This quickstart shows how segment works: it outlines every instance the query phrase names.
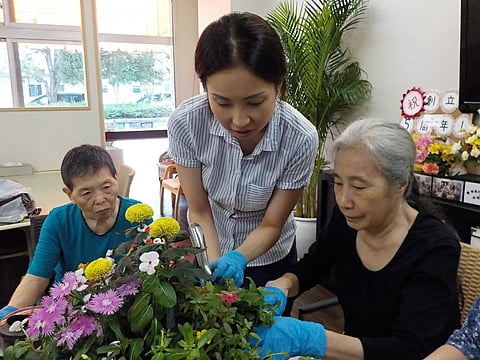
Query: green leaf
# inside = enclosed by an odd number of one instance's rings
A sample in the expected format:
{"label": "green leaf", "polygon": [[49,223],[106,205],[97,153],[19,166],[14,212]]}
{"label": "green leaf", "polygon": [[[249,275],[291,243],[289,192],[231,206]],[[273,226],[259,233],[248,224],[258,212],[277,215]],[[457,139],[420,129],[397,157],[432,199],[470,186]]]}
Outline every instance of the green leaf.
{"label": "green leaf", "polygon": [[177,299],[176,292],[174,288],[170,283],[162,281],[158,283],[157,287],[153,290],[153,295],[157,303],[167,308],[171,308],[177,303]]}
{"label": "green leaf", "polygon": [[146,327],[151,321],[153,318],[154,312],[153,308],[151,304],[146,305],[148,306],[142,308],[143,311],[139,312],[131,321],[130,327],[133,332],[139,333],[143,332]]}
{"label": "green leaf", "polygon": [[125,337],[122,332],[120,328],[119,323],[111,321],[108,325],[111,330],[115,333],[117,339],[123,342],[124,340],[125,342]]}
{"label": "green leaf", "polygon": [[117,352],[120,350],[120,346],[115,344],[107,344],[109,345],[104,345],[97,348],[97,354],[105,354],[111,352]]}
{"label": "green leaf", "polygon": [[145,312],[145,310],[150,303],[150,298],[151,298],[149,293],[141,293],[136,297],[134,302],[128,311],[128,320],[131,322],[138,317],[143,313]]}
{"label": "green leaf", "polygon": [[198,347],[202,347],[209,342],[217,335],[218,331],[219,330],[213,329],[209,329],[200,339],[198,342]]}
{"label": "green leaf", "polygon": [[141,338],[130,339],[130,345],[128,359],[132,360],[136,360],[141,358],[140,355],[142,354],[144,345],[144,340]]}

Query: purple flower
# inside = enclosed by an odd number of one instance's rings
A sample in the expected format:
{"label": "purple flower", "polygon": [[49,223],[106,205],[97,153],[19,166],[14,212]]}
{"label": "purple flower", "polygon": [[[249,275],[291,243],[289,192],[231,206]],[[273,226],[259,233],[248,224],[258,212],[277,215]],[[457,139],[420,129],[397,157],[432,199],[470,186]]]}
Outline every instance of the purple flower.
{"label": "purple flower", "polygon": [[141,280],[134,280],[136,281],[132,281],[124,283],[123,283],[116,289],[121,297],[124,297],[130,295],[134,295],[138,293]]}
{"label": "purple flower", "polygon": [[28,326],[26,330],[27,335],[31,338],[39,338],[40,334],[43,333],[43,329],[45,325],[45,322],[39,312],[35,312],[37,313],[34,313],[29,317]]}
{"label": "purple flower", "polygon": [[54,299],[50,296],[46,296],[42,298],[41,304],[42,306],[40,312],[45,312],[46,320],[52,322],[61,323],[63,318],[63,314],[68,304],[67,300],[62,298]]}
{"label": "purple flower", "polygon": [[81,336],[81,330],[77,329],[78,330],[72,330],[71,327],[64,327],[66,328],[61,328],[59,332],[58,331],[58,336],[57,345],[61,346],[64,345],[70,350],[72,350],[74,346],[77,341]]}
{"label": "purple flower", "polygon": [[83,336],[87,336],[91,334],[95,331],[96,331],[99,325],[100,325],[98,321],[98,320],[91,316],[85,315],[80,315],[73,320],[69,326],[72,331],[77,332],[75,331],[80,331],[80,335]]}
{"label": "purple flower", "polygon": [[77,282],[76,281],[76,276],[74,272],[68,272],[64,274],[62,281],[62,282],[54,284],[50,291],[50,294],[54,299],[68,296],[71,292],[76,286]]}
{"label": "purple flower", "polygon": [[28,325],[26,331],[29,336],[33,338],[37,338],[41,336],[46,336],[50,335],[54,332],[55,328],[55,322],[50,320],[50,315],[43,308],[38,311],[34,313],[29,317],[28,321]]}
{"label": "purple flower", "polygon": [[115,290],[110,289],[107,292],[93,295],[93,296],[86,305],[86,309],[91,310],[91,311],[105,315],[111,315],[115,313],[119,309],[120,309],[123,304],[123,300]]}

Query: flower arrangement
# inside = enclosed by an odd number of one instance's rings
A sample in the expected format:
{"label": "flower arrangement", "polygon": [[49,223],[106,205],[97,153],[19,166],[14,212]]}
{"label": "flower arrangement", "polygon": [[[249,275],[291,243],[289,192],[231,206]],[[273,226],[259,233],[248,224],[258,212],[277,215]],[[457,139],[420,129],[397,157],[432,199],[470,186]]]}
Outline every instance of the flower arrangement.
{"label": "flower arrangement", "polygon": [[472,124],[464,129],[465,134],[464,138],[459,141],[455,142],[452,146],[452,153],[459,157],[465,166],[472,165],[476,165],[480,163],[480,128]]}
{"label": "flower arrangement", "polygon": [[416,172],[420,172],[431,175],[448,176],[452,168],[456,162],[456,158],[452,152],[453,141],[451,139],[444,136],[428,135],[422,135],[417,133],[413,133],[412,136],[415,143],[417,152],[415,162],[414,169]]}
{"label": "flower arrangement", "polygon": [[187,254],[198,254],[205,251],[199,248],[175,246],[178,242],[188,237],[188,232],[180,230],[178,222],[171,218],[160,218],[147,225],[154,211],[146,204],[137,204],[130,207],[125,214],[128,221],[141,223],[125,231],[131,239],[103,257],[82,265],[74,272],[67,272],[61,282],[55,284],[49,291],[49,295],[42,298],[40,309],[23,321],[23,325],[14,324],[26,333],[25,340],[18,340],[4,351],[5,360],[24,359],[64,359],[81,360],[150,359],[154,360],[197,359],[255,359],[259,357],[259,349],[248,340],[258,337],[252,330],[255,325],[271,325],[276,305],[265,305],[262,289],[251,282],[247,289],[238,288],[229,281],[222,285],[215,285],[208,280],[208,275],[193,263],[185,258]]}

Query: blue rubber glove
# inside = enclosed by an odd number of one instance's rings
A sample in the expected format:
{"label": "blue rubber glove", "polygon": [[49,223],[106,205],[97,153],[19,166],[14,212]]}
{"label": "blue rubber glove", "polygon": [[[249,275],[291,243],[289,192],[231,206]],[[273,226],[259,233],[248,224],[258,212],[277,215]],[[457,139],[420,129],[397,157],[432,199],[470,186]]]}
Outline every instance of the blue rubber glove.
{"label": "blue rubber glove", "polygon": [[264,301],[266,305],[273,306],[279,304],[277,308],[274,311],[273,315],[276,316],[282,315],[285,310],[286,305],[287,301],[287,297],[284,292],[280,289],[276,287],[270,286],[266,286],[263,292]]}
{"label": "blue rubber glove", "polygon": [[234,284],[237,286],[241,286],[244,281],[244,272],[247,264],[247,260],[243,254],[235,250],[231,250],[221,257],[210,262],[209,266],[213,273],[212,276],[211,281],[215,283],[220,283],[228,279],[233,278]]}
{"label": "blue rubber glove", "polygon": [[[323,358],[326,351],[326,333],[323,325],[318,323],[303,321],[290,317],[274,317],[274,323],[271,327],[258,326],[253,329],[259,336],[261,340],[250,338],[250,343],[255,346],[259,341],[260,351],[260,356],[265,357],[268,353],[275,354],[272,359],[276,360],[285,359],[296,356],[309,356],[317,358]],[[280,355],[281,351],[288,354]]]}
{"label": "blue rubber glove", "polygon": [[13,312],[19,309],[13,306],[6,306],[1,309],[0,310],[0,320],[1,320],[8,315]]}

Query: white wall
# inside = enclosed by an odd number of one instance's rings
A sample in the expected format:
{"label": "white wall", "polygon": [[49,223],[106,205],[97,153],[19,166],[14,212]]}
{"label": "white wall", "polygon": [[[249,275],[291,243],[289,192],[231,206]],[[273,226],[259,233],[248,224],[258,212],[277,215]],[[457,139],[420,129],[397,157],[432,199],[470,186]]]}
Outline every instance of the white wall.
{"label": "white wall", "polygon": [[[347,40],[354,56],[360,63],[373,87],[373,92],[369,103],[363,106],[355,115],[380,117],[388,121],[398,121],[400,117],[400,101],[404,92],[413,86],[420,87],[425,90],[435,89],[441,92],[452,89],[458,89],[459,66],[460,2],[451,0],[370,0],[365,18],[358,26],[357,30],[348,34]],[[232,11],[251,11],[265,16],[280,1],[232,0]],[[297,0],[300,4],[304,0]]]}
{"label": "white wall", "polygon": [[[52,111],[40,110],[36,111],[21,109],[0,112],[0,162],[11,161],[18,161],[32,165],[35,171],[39,171],[59,169],[61,160],[68,149],[74,146],[86,143],[102,145],[104,137],[103,122],[103,111],[100,105],[101,87],[98,83],[99,76],[93,71],[87,71],[87,76],[89,108],[75,111],[70,110]],[[85,23],[85,53],[86,69],[95,69],[98,58],[96,54],[96,35],[93,31],[92,16],[88,16]],[[92,1],[83,1],[86,13],[93,14]]]}
{"label": "white wall", "polygon": [[373,91],[370,103],[364,106],[363,113],[390,121],[398,121],[400,117],[400,101],[404,92],[414,86],[427,90],[437,90],[441,92],[453,89],[458,90],[459,73],[460,27],[460,1],[444,0],[370,0],[369,10],[364,21],[360,24],[358,33],[350,34],[353,38],[351,42],[352,51],[368,75],[368,79],[373,85]]}
{"label": "white wall", "polygon": [[[360,24],[357,31],[348,36],[355,57],[359,60],[374,88],[370,102],[361,108],[359,115],[381,117],[388,121],[398,121],[400,116],[400,101],[403,93],[413,86],[441,91],[458,88],[459,58],[459,1],[446,0],[370,0],[365,20]],[[31,163],[37,171],[58,168],[62,157],[67,149],[81,143],[89,143],[100,144],[103,140],[102,114],[99,105],[99,94],[96,74],[87,74],[93,86],[90,90],[90,110],[49,112],[43,111],[0,111],[0,162],[12,160]],[[230,0],[231,11],[250,11],[265,16],[280,0]],[[87,61],[96,62],[94,34],[87,34]],[[188,84],[189,92],[193,84]]]}

